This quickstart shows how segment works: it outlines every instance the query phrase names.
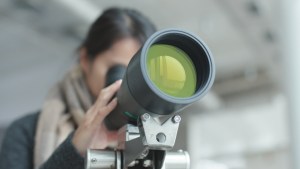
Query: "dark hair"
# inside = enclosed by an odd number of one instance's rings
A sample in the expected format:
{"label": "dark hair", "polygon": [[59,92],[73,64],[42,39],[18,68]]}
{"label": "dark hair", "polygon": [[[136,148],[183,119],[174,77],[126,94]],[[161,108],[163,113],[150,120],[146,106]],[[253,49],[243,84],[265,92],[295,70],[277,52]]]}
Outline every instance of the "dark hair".
{"label": "dark hair", "polygon": [[86,48],[89,59],[92,60],[96,57],[96,55],[108,49],[118,40],[128,37],[134,38],[142,44],[146,41],[148,37],[154,33],[156,29],[152,22],[147,18],[137,11],[132,9],[118,8],[109,8],[103,12],[101,16],[92,24],[86,38],[83,42],[80,47],[84,47]]}

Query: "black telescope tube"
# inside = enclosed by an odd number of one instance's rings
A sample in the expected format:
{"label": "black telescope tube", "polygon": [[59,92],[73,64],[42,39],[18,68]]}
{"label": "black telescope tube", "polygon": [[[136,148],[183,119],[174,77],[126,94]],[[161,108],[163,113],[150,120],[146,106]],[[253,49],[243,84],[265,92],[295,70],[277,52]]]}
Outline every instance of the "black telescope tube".
{"label": "black telescope tube", "polygon": [[[160,31],[151,36],[142,47],[134,56],[131,60],[128,66],[120,89],[117,94],[118,100],[118,106],[105,118],[106,126],[111,130],[116,130],[128,123],[135,123],[137,118],[142,114],[147,113],[157,116],[161,116],[170,115],[178,112],[187,106],[203,97],[211,87],[213,83],[215,75],[215,65],[211,54],[208,48],[201,39],[192,34],[185,31],[174,29],[170,29],[166,30]],[[156,44],[164,44],[173,46],[178,48],[185,52],[189,56],[195,67],[197,80],[196,83],[196,92],[191,96],[182,98],[171,96],[158,89],[149,77],[147,70],[147,57],[149,48]]]}

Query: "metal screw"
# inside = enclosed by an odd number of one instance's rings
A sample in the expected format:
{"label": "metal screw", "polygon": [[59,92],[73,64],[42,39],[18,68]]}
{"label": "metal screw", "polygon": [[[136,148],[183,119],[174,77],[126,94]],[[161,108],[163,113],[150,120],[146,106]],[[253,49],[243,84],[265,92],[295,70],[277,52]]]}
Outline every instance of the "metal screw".
{"label": "metal screw", "polygon": [[181,121],[181,117],[179,115],[175,115],[172,120],[173,120],[174,123],[179,123]]}
{"label": "metal screw", "polygon": [[144,150],[140,156],[141,160],[142,159],[144,158],[148,155],[149,151],[147,148],[146,150]]}
{"label": "metal screw", "polygon": [[131,162],[128,166],[129,167],[133,167],[139,163],[139,161],[137,160],[135,160]]}
{"label": "metal screw", "polygon": [[144,122],[145,122],[150,119],[150,115],[147,113],[146,113],[141,116],[143,117],[141,117]]}
{"label": "metal screw", "polygon": [[98,159],[94,158],[92,159],[91,160],[92,164],[93,163],[97,162],[97,160]]}
{"label": "metal screw", "polygon": [[145,160],[143,163],[143,167],[150,167],[152,164],[151,160]]}

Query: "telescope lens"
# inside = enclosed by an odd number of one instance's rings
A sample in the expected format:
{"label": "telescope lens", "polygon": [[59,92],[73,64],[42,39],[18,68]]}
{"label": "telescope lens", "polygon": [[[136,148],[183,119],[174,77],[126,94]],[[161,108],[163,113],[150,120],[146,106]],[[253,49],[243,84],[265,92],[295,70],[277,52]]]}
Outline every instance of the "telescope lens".
{"label": "telescope lens", "polygon": [[192,96],[196,90],[196,84],[197,80],[196,75],[196,70],[192,61],[188,55],[183,51],[175,46],[163,44],[155,44],[150,47],[148,51],[147,58],[147,71],[150,78],[157,88],[166,94],[175,97],[184,98]]}

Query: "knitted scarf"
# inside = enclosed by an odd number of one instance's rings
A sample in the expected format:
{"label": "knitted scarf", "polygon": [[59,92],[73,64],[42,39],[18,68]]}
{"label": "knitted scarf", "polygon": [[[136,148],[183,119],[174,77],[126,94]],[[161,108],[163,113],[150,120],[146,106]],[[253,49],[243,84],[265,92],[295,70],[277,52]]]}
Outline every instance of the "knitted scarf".
{"label": "knitted scarf", "polygon": [[92,97],[86,85],[82,70],[77,66],[67,73],[63,80],[54,86],[49,92],[44,103],[40,114],[38,120],[37,124],[37,128],[35,137],[34,158],[34,165],[35,169],[38,169],[50,156],[54,151],[80,123],[83,118],[85,113],[92,104]]}

